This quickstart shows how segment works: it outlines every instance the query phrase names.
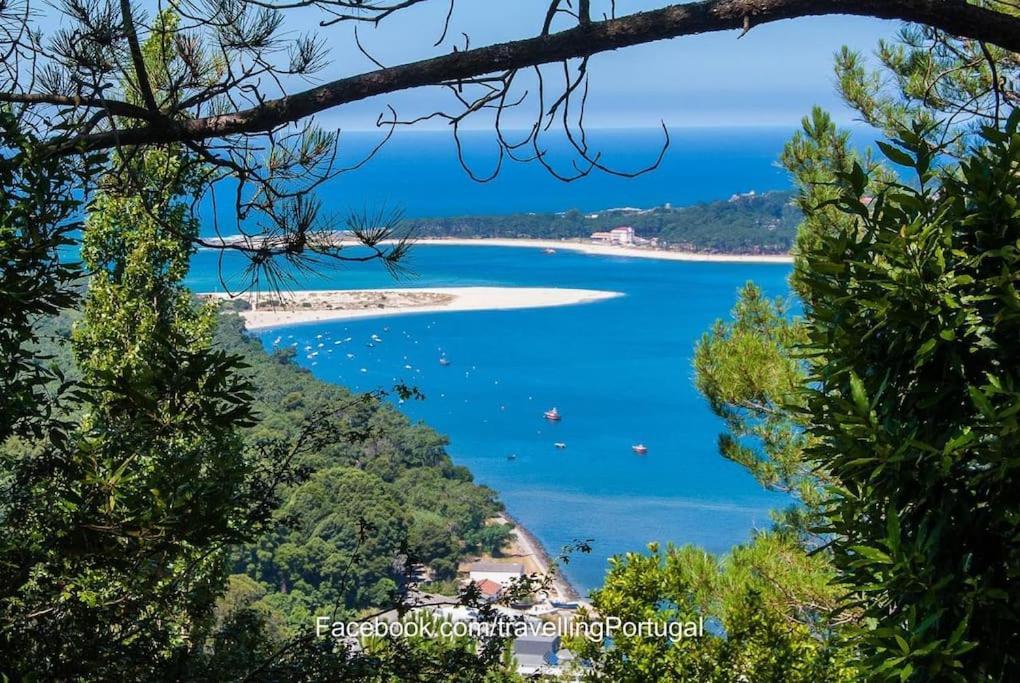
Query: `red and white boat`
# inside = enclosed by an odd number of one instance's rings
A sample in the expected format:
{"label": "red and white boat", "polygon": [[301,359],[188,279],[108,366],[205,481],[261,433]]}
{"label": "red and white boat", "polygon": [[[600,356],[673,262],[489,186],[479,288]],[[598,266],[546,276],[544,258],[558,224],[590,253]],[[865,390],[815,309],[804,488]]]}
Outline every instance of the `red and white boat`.
{"label": "red and white boat", "polygon": [[561,420],[561,416],[556,407],[553,407],[552,409],[545,411],[544,415],[545,419],[552,421],[557,421]]}
{"label": "red and white boat", "polygon": [[648,452],[648,448],[644,444],[640,444],[632,445],[632,449],[636,454],[640,455],[644,455]]}

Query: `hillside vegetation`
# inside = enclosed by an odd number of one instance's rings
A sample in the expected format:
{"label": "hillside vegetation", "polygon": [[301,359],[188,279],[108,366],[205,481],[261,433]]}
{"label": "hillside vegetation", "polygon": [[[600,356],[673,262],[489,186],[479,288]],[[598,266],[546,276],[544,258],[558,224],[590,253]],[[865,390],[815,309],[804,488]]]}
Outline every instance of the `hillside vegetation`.
{"label": "hillside vegetation", "polygon": [[[301,480],[286,491],[272,529],[255,543],[234,549],[231,560],[233,574],[218,611],[221,619],[241,608],[255,609],[281,637],[311,624],[315,614],[329,613],[336,604],[351,614],[396,603],[409,571],[423,572],[435,589],[453,585],[459,561],[470,554],[498,551],[509,537],[508,526],[487,525],[485,521],[504,509],[493,490],[475,483],[469,469],[454,464],[445,450],[448,439],[422,423],[414,423],[377,395],[359,394],[318,379],[295,363],[289,348],[269,354],[258,339],[247,334],[238,315],[225,312],[217,321],[213,345],[218,349],[242,357],[247,366],[244,373],[258,390],[253,397],[258,420],[242,434],[251,450],[258,453],[260,444],[299,443],[307,426],[321,420],[319,432],[294,455]],[[39,351],[64,369],[70,379],[79,375],[67,345],[75,313],[66,312],[46,324]],[[265,456],[286,455],[262,448]]]}

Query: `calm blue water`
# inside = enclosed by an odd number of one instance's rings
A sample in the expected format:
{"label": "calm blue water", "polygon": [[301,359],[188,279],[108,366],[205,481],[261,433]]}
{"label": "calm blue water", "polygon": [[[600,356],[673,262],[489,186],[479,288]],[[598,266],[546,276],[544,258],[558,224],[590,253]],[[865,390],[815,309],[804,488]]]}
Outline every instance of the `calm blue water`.
{"label": "calm blue water", "polygon": [[[382,210],[402,210],[409,217],[527,212],[588,211],[624,206],[653,207],[670,202],[677,206],[730,197],[734,192],[780,190],[791,186],[787,173],[774,163],[793,129],[767,128],[740,128],[736,129],[680,129],[671,131],[671,144],[660,167],[654,172],[631,179],[596,173],[572,184],[555,180],[538,164],[505,163],[496,179],[486,184],[473,181],[460,166],[452,136],[448,133],[399,131],[372,161],[355,172],[339,176],[323,187],[319,193],[324,205],[324,215],[334,215],[340,226],[350,212],[373,214]],[[620,171],[637,171],[656,161],[663,139],[661,130],[595,130],[588,136],[593,149],[600,151],[602,162]],[[467,132],[463,134],[464,156],[478,175],[489,175],[497,159],[491,132]],[[224,186],[217,194],[216,212],[209,203],[203,210],[203,230],[210,235],[215,233],[214,213],[218,217],[221,234],[237,233],[230,191]],[[339,168],[359,161],[379,140],[378,134],[354,133],[341,136]],[[551,138],[547,155],[550,162],[563,173],[571,172],[573,160],[564,141]]]}
{"label": "calm blue water", "polygon": [[[753,279],[774,295],[786,295],[786,266],[688,263],[592,256],[562,251],[551,257],[531,249],[419,246],[405,265],[412,272],[396,282],[378,265],[353,266],[316,275],[301,274],[289,284],[302,289],[477,285],[578,287],[621,291],[626,297],[589,305],[516,311],[408,315],[355,322],[310,325],[263,333],[264,343],[324,344],[318,358],[300,358],[318,377],[367,391],[405,381],[425,391],[428,400],[401,405],[406,413],[449,435],[451,456],[497,490],[510,511],[553,552],[577,539],[593,539],[593,553],[575,556],[566,572],[582,590],[599,586],[611,555],[642,549],[651,541],[697,544],[720,553],[769,523],[769,509],[784,501],[763,491],[744,470],[717,455],[716,439],[721,426],[693,387],[691,359],[694,343],[715,319],[726,316],[742,283]],[[674,131],[672,146],[660,170],[633,180],[596,175],[570,185],[556,181],[535,166],[508,165],[495,183],[479,184],[468,179],[458,165],[450,136],[438,133],[398,136],[372,163],[327,185],[320,194],[327,212],[376,211],[383,207],[402,208],[411,216],[600,209],[618,206],[680,205],[726,197],[735,192],[786,188],[790,183],[774,162],[791,131],[762,129]],[[615,166],[632,170],[655,159],[660,139],[655,131],[597,131],[592,141]],[[219,290],[241,284],[242,260],[203,252],[195,257],[188,285],[197,291]],[[466,154],[483,172],[492,158],[486,133],[466,137]],[[354,135],[342,145],[348,164],[372,144],[371,136]],[[559,424],[545,422],[541,413],[556,405],[564,416]],[[630,447],[640,441],[650,448],[646,457],[634,456]],[[570,163],[561,146],[552,145],[555,162]],[[214,229],[209,208],[202,229],[209,235]],[[437,362],[443,352],[453,361],[447,368]],[[366,346],[374,333],[384,340],[373,347]],[[230,208],[221,202],[217,214],[227,216]],[[236,232],[222,221],[221,233]]]}
{"label": "calm blue water", "polygon": [[[649,541],[694,543],[718,553],[747,538],[752,529],[769,525],[768,510],[783,501],[763,491],[741,468],[720,458],[715,445],[720,424],[693,387],[691,360],[694,343],[709,326],[732,307],[737,289],[750,278],[774,295],[785,295],[788,266],[688,263],[584,255],[563,251],[551,256],[529,248],[421,246],[412,252],[410,266],[420,275],[394,283],[379,266],[361,266],[300,283],[311,288],[478,285],[581,287],[621,291],[625,297],[592,304],[529,310],[407,315],[350,322],[318,323],[262,333],[267,348],[280,336],[281,344],[324,345],[316,359],[302,353],[300,362],[321,378],[362,390],[388,388],[400,380],[421,388],[427,400],[402,404],[403,411],[449,435],[451,457],[473,471],[479,481],[495,488],[510,511],[553,552],[576,539],[593,539],[593,553],[575,556],[566,572],[584,590],[600,585],[610,555],[643,549]],[[211,288],[212,254],[198,255],[190,284],[197,289]],[[564,416],[561,423],[549,424],[541,414],[556,405]],[[650,447],[647,457],[637,457],[629,447],[640,441]],[[445,368],[437,362],[444,352],[453,363]],[[374,333],[384,340],[373,347],[366,346]],[[568,444],[564,451],[553,447],[557,440]]]}

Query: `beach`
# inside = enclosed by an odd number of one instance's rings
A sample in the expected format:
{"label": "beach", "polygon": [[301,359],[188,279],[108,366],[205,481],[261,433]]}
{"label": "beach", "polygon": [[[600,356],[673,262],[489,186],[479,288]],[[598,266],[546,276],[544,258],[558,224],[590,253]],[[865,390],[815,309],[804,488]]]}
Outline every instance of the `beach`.
{"label": "beach", "polygon": [[[488,521],[492,524],[508,524],[513,527],[509,542],[497,556],[487,555],[477,558],[492,564],[521,565],[525,575],[543,577],[549,580],[548,588],[545,592],[549,600],[562,603],[573,602],[586,602],[578,590],[563,573],[558,559],[554,561],[540,541],[525,527],[508,513],[504,512]],[[468,573],[474,560],[470,558],[460,564],[459,569],[460,573]]]}
{"label": "beach", "polygon": [[[546,250],[569,250],[594,255],[665,260],[673,261],[760,264],[793,264],[793,256],[789,254],[755,254],[696,252],[650,246],[624,246],[616,244],[596,243],[584,238],[554,239],[514,238],[484,238],[418,237],[412,240],[413,246],[470,246],[526,248]],[[338,240],[330,242],[331,246],[357,247],[358,241],[341,236]],[[218,240],[226,245],[237,241],[232,238]],[[394,240],[384,240],[381,244],[393,244]]]}
{"label": "beach", "polygon": [[356,319],[414,313],[523,309],[582,304],[623,296],[619,292],[585,289],[518,287],[441,287],[428,288],[298,291],[275,293],[248,293],[233,297],[224,293],[200,293],[200,298],[239,302],[247,309],[238,310],[248,330],[258,330],[312,322]]}
{"label": "beach", "polygon": [[556,566],[557,572],[553,574],[553,561],[546,549],[538,539],[522,524],[505,512],[498,521],[512,524],[514,537],[509,551],[505,554],[509,557],[515,557],[523,561],[528,572],[534,572],[546,576],[552,576],[550,592],[552,599],[562,602],[581,601],[581,595],[565,576],[562,571],[562,566]]}
{"label": "beach", "polygon": [[793,262],[793,257],[788,254],[735,254],[692,252],[651,247],[625,246],[593,243],[589,241],[518,238],[419,238],[414,241],[414,246],[481,246],[571,250],[594,255],[655,259],[677,261],[747,263],[764,263],[789,264]]}

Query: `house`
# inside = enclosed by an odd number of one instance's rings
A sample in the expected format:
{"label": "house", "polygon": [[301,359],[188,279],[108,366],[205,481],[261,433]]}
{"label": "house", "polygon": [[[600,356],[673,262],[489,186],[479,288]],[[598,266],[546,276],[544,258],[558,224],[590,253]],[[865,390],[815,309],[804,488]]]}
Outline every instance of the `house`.
{"label": "house", "polygon": [[597,242],[603,242],[608,243],[612,242],[612,234],[609,232],[604,232],[600,231],[598,232],[593,232],[590,237],[591,240]]}
{"label": "house", "polygon": [[480,561],[468,565],[469,579],[479,584],[486,580],[494,582],[502,587],[507,585],[510,581],[520,578],[524,573],[523,565],[516,563],[503,563],[488,561]]}
{"label": "house", "polygon": [[515,639],[513,646],[513,654],[517,667],[517,673],[523,676],[532,676],[538,674],[547,674],[558,673],[558,666],[557,653],[560,649],[560,636],[549,636],[528,634]]}
{"label": "house", "polygon": [[503,588],[501,584],[489,579],[484,579],[481,581],[476,583],[483,597],[487,600],[494,600],[498,597]]}
{"label": "house", "polygon": [[634,229],[629,226],[620,226],[622,227],[613,228],[610,232],[610,241],[615,244],[627,246],[633,245],[635,236]]}

